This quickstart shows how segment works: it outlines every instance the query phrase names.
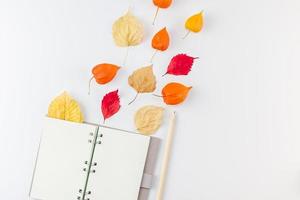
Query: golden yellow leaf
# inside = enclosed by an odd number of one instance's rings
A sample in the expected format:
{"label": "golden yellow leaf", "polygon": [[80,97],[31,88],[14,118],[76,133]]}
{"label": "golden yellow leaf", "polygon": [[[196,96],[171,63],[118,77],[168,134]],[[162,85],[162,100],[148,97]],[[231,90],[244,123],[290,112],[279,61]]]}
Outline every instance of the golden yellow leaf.
{"label": "golden yellow leaf", "polygon": [[74,122],[78,122],[82,123],[83,121],[83,115],[82,113],[79,105],[67,92],[63,92],[60,96],[56,97],[50,104],[48,110],[48,117],[65,120]]}
{"label": "golden yellow leaf", "polygon": [[133,72],[132,75],[129,76],[128,81],[129,85],[134,88],[137,92],[138,93],[146,93],[153,92],[156,88],[156,79],[154,74],[152,65],[149,66],[140,68]]}
{"label": "golden yellow leaf", "polygon": [[112,32],[115,44],[122,47],[133,46],[140,44],[143,38],[144,32],[143,26],[139,20],[128,11],[126,14],[115,21],[112,28]]}
{"label": "golden yellow leaf", "polygon": [[203,26],[203,12],[199,12],[201,13],[198,13],[188,18],[186,22],[185,21],[185,25],[186,29],[187,29],[193,32],[200,32],[202,30]]}
{"label": "golden yellow leaf", "polygon": [[135,117],[135,123],[137,130],[141,133],[145,135],[150,135],[156,132],[159,128],[162,122],[164,110],[164,108],[156,106],[148,105],[141,108],[136,112]]}

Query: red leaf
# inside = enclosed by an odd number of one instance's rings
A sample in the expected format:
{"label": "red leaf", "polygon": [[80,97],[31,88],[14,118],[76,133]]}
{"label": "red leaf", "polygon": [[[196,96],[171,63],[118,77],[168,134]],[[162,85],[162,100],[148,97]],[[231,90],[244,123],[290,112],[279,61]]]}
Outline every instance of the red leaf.
{"label": "red leaf", "polygon": [[187,75],[191,70],[192,66],[194,62],[194,59],[198,59],[198,57],[192,57],[185,54],[179,54],[175,56],[171,59],[171,60],[168,66],[167,72],[163,75],[169,74],[178,75]]}
{"label": "red leaf", "polygon": [[102,100],[102,103],[101,108],[104,119],[104,121],[113,115],[118,112],[121,106],[120,105],[120,99],[118,94],[118,90],[116,90],[111,92],[110,92],[105,95]]}

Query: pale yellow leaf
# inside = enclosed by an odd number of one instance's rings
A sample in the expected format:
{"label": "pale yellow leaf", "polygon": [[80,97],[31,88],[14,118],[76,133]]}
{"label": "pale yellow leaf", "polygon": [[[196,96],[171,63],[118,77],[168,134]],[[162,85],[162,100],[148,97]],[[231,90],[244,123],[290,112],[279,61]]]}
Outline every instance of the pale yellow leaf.
{"label": "pale yellow leaf", "polygon": [[78,122],[82,123],[83,121],[83,115],[82,113],[79,105],[67,92],[63,92],[60,96],[56,97],[50,104],[48,110],[48,117],[65,120],[74,122]]}
{"label": "pale yellow leaf", "polygon": [[145,135],[151,135],[156,132],[159,128],[162,122],[164,110],[164,108],[156,106],[148,105],[141,108],[136,112],[135,117],[135,123],[137,130],[141,133]]}
{"label": "pale yellow leaf", "polygon": [[133,72],[132,75],[129,76],[128,81],[129,85],[134,88],[137,92],[138,93],[146,93],[153,92],[156,88],[156,79],[154,74],[153,71],[152,65],[149,66],[140,68]]}
{"label": "pale yellow leaf", "polygon": [[112,32],[115,44],[122,47],[133,46],[137,45],[141,43],[144,35],[144,31],[142,23],[134,16],[128,11],[126,14],[115,21],[112,28]]}

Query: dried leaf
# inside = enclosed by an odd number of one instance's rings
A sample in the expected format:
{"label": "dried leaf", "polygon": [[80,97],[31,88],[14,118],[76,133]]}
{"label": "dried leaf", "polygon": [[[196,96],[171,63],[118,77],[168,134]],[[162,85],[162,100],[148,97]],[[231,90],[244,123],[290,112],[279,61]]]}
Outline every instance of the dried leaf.
{"label": "dried leaf", "polygon": [[194,62],[194,59],[196,59],[199,57],[192,57],[185,54],[179,54],[175,56],[171,59],[171,60],[168,66],[167,72],[163,75],[169,74],[178,75],[187,75],[191,70],[192,66]]}
{"label": "dried leaf", "polygon": [[154,18],[154,19],[152,24],[154,25],[156,18],[158,14],[160,8],[165,9],[169,7],[172,3],[172,0],[153,0],[154,5],[158,7],[157,8]]}
{"label": "dried leaf", "polygon": [[162,89],[162,96],[163,98],[165,103],[169,105],[176,105],[184,101],[186,98],[189,92],[192,87],[188,87],[180,83],[172,82],[168,84]]}
{"label": "dried leaf", "polygon": [[152,65],[150,66],[148,66],[140,68],[136,70],[129,76],[128,81],[129,85],[135,89],[138,93],[147,93],[152,92],[155,90],[156,86],[156,78],[153,72],[153,69]]}
{"label": "dried leaf", "polygon": [[156,132],[159,128],[162,122],[163,116],[164,108],[156,106],[149,105],[141,108],[136,112],[135,117],[135,124],[138,131],[143,134],[147,135],[151,135]]}
{"label": "dried leaf", "polygon": [[144,29],[142,24],[136,17],[132,15],[130,11],[128,11],[125,15],[116,20],[112,28],[112,32],[115,44],[118,46],[123,47],[133,46],[137,45],[141,43],[144,35]]}
{"label": "dried leaf", "polygon": [[96,65],[92,70],[92,73],[93,75],[89,82],[89,94],[90,92],[90,85],[92,80],[95,79],[98,84],[105,84],[111,81],[116,75],[116,74],[120,68],[119,66],[112,64],[104,63]]}
{"label": "dried leaf", "polygon": [[128,77],[128,83],[131,87],[135,89],[137,93],[136,97],[128,104],[130,104],[135,101],[136,98],[139,93],[148,93],[153,92],[156,88],[156,78],[153,72],[153,68],[151,64],[150,66],[143,67],[136,70]]}
{"label": "dried leaf", "polygon": [[105,95],[102,100],[101,108],[104,120],[104,121],[112,116],[119,111],[120,107],[120,99],[118,94],[118,90],[116,90],[111,92],[110,92]]}
{"label": "dried leaf", "polygon": [[69,121],[82,123],[83,121],[83,115],[80,108],[79,104],[66,92],[63,92],[60,96],[56,97],[50,104],[48,110],[48,117],[65,120]]}
{"label": "dried leaf", "polygon": [[164,28],[160,30],[160,31],[155,34],[152,40],[152,47],[157,50],[164,51],[168,49],[169,45],[169,35],[167,30],[165,26]]}
{"label": "dried leaf", "polygon": [[185,28],[188,29],[188,30],[196,33],[201,31],[203,27],[203,12],[199,12],[201,13],[198,13],[188,18],[185,23]]}

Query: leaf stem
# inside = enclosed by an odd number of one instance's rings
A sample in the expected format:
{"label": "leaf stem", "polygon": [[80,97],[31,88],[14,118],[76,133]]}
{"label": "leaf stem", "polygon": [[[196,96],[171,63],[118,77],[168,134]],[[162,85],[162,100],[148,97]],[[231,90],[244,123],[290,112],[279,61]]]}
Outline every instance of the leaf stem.
{"label": "leaf stem", "polygon": [[156,12],[153,20],[152,25],[154,25],[159,11],[159,7],[157,6]]}
{"label": "leaf stem", "polygon": [[165,96],[154,94],[151,95],[158,97],[162,97],[163,98]]}
{"label": "leaf stem", "polygon": [[178,96],[176,94],[164,95],[151,94],[153,95],[153,96],[162,98],[167,97],[171,97]]}
{"label": "leaf stem", "polygon": [[188,30],[187,32],[182,39],[184,40],[190,33],[191,31]]}
{"label": "leaf stem", "polygon": [[150,60],[150,63],[152,63],[154,58],[158,51],[157,49],[156,49],[152,56]]}
{"label": "leaf stem", "polygon": [[161,76],[163,77],[169,73],[167,71],[166,73]]}
{"label": "leaf stem", "polygon": [[137,98],[139,93],[137,92],[133,100],[128,103],[128,105],[132,104]]}
{"label": "leaf stem", "polygon": [[129,46],[127,46],[125,56],[123,62],[123,67],[125,67],[128,55],[129,51]]}
{"label": "leaf stem", "polygon": [[88,94],[89,96],[90,94],[90,92],[91,88],[90,90],[91,86],[91,82],[94,78],[94,76],[92,76],[89,81]]}

